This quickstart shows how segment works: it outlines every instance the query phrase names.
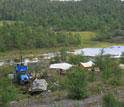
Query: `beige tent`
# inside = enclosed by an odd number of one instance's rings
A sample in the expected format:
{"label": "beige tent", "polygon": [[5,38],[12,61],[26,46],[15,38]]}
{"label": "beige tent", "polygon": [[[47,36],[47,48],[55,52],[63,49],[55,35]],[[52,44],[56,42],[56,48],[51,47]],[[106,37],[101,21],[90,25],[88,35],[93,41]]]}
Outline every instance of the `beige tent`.
{"label": "beige tent", "polygon": [[90,68],[94,66],[95,64],[91,61],[87,62],[84,62],[86,63],[80,62],[80,66],[82,66],[84,68]]}

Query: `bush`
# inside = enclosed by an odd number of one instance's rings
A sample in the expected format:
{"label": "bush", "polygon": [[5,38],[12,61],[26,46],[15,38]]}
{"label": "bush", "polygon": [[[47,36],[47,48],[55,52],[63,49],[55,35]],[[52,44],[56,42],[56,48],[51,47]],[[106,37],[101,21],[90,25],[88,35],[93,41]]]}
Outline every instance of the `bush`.
{"label": "bush", "polygon": [[9,106],[8,105],[8,104],[11,100],[12,101],[16,99],[16,89],[12,83],[8,78],[4,78],[4,77],[0,79],[0,105],[3,107]]}
{"label": "bush", "polygon": [[118,79],[118,80],[114,78],[113,78],[109,81],[109,85],[110,84],[114,86],[119,86],[123,85],[123,80],[122,79]]}
{"label": "bush", "polygon": [[104,95],[103,100],[103,107],[124,107],[124,102],[123,102],[116,100],[114,96],[113,95],[109,93],[109,94]]}
{"label": "bush", "polygon": [[50,72],[46,70],[44,71],[43,72],[43,73],[41,77],[42,78],[44,78],[44,80],[47,76],[48,78],[48,72]]}
{"label": "bush", "polygon": [[112,94],[106,94],[105,96],[104,94],[103,101],[103,107],[117,107],[117,102]]}
{"label": "bush", "polygon": [[117,78],[117,79],[120,78],[121,78],[122,71],[119,66],[119,62],[118,64],[117,60],[111,58],[110,55],[103,55],[103,52],[101,52],[101,55],[100,55],[95,58],[95,62],[96,66],[98,66],[102,72],[102,78],[104,79],[108,79],[113,76]]}
{"label": "bush", "polygon": [[56,91],[59,90],[59,75],[55,74],[52,74],[48,81],[48,89],[52,91]]}
{"label": "bush", "polygon": [[90,71],[89,73],[88,80],[91,82],[95,81],[96,77],[95,79],[96,75],[95,77],[95,72],[94,71]]}
{"label": "bush", "polygon": [[89,60],[84,56],[82,55],[71,55],[69,58],[69,63],[75,64],[79,64],[81,62],[85,62]]}
{"label": "bush", "polygon": [[123,65],[124,63],[124,52],[122,52],[120,61]]}
{"label": "bush", "polygon": [[84,70],[79,67],[73,67],[69,70],[71,71],[67,73],[67,78],[66,82],[67,84],[68,96],[73,99],[80,99],[88,97],[87,83],[88,79],[88,75],[87,71]]}

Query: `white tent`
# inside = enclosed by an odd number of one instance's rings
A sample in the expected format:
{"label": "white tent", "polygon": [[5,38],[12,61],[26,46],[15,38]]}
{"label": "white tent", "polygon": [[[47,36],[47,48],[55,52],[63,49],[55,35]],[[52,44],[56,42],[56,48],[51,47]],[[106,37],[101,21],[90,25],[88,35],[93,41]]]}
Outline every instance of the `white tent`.
{"label": "white tent", "polygon": [[67,63],[55,63],[57,64],[52,64],[50,65],[50,69],[58,69],[67,70],[72,67],[72,65]]}
{"label": "white tent", "polygon": [[91,61],[84,63],[80,62],[81,65],[86,68],[93,67],[91,66],[96,65]]}

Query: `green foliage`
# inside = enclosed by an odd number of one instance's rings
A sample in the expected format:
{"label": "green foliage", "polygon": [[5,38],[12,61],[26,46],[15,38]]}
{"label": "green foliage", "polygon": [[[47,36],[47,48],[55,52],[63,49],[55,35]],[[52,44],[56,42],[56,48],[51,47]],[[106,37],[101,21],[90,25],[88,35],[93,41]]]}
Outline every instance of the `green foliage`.
{"label": "green foliage", "polygon": [[52,73],[49,79],[48,80],[48,89],[52,91],[62,90],[66,89],[66,81],[65,77],[61,76],[62,75]]}
{"label": "green foliage", "polygon": [[67,84],[68,96],[73,99],[80,99],[88,97],[87,83],[88,79],[88,75],[87,71],[84,70],[79,67],[72,67],[67,74],[67,78],[66,83]]}
{"label": "green foliage", "polygon": [[48,72],[50,72],[46,70],[42,72],[44,73],[43,74],[41,78],[46,78],[48,76]]}
{"label": "green foliage", "polygon": [[4,77],[0,79],[0,105],[3,107],[5,107],[9,105],[7,104],[11,101],[15,100],[16,98],[16,91],[17,93],[16,89],[12,83],[11,80],[7,79],[9,78],[4,78]]}
{"label": "green foliage", "polygon": [[55,58],[54,56],[54,61],[50,62],[53,63],[60,63],[61,62],[61,58],[59,54],[56,54]]}
{"label": "green foliage", "polygon": [[[124,3],[120,0],[92,0],[83,0],[76,2],[72,1],[66,2],[60,2],[48,0],[1,0],[0,3],[0,17],[1,23],[0,21],[0,26],[8,26],[17,21],[16,25],[25,22],[26,24],[30,23],[30,26],[37,26],[42,26],[47,29],[49,28],[55,31],[63,31],[61,30],[68,31],[94,31],[94,30],[98,31],[98,35],[95,40],[105,41],[111,39],[111,41],[115,41],[112,39],[118,37],[120,38],[120,41],[122,37],[124,40],[124,20],[123,22],[124,14],[124,9],[123,11]],[[34,34],[33,35],[37,35],[38,33],[32,33],[36,29],[33,27],[32,30],[30,28],[22,31],[25,31],[20,33],[19,32],[18,37],[17,36],[11,37],[10,41],[8,40],[8,47],[4,45],[1,45],[5,41],[2,41],[0,36],[1,41],[0,46],[0,51],[5,51],[12,46],[16,47],[16,43],[22,47],[20,48],[26,48],[24,47],[28,44],[31,48],[34,47],[34,37],[32,36],[31,36],[31,40],[29,42],[25,42],[25,39],[26,40],[24,35],[30,30],[30,31],[27,35],[30,39],[29,35]],[[61,32],[58,32],[55,34],[60,35],[56,37],[59,44],[67,46],[71,44],[76,45],[80,43],[80,38],[75,39],[74,35],[73,37],[69,36],[65,38],[65,33]],[[41,38],[38,38],[37,43],[37,48],[46,47],[44,48],[56,46],[56,41],[53,42],[54,37],[49,38],[49,33],[41,35],[45,35],[47,39],[45,40],[46,39],[41,40]],[[13,32],[15,33],[9,33],[5,35],[16,35],[17,33]],[[20,34],[22,39],[18,38]],[[13,43],[10,42],[13,37]],[[17,29],[13,30],[13,28],[10,30],[17,31]],[[30,42],[33,42],[33,43],[30,44]],[[18,39],[18,43],[16,40]]]}
{"label": "green foliage", "polygon": [[12,65],[13,66],[9,65],[3,65],[5,66],[1,66],[0,69],[1,73],[0,71],[0,78],[4,77],[8,77],[8,74],[10,74],[14,73],[14,68],[13,70],[14,66]]}
{"label": "green foliage", "polygon": [[91,82],[95,81],[96,77],[95,72],[93,71],[88,72],[89,76],[88,75],[88,80]]}
{"label": "green foliage", "polygon": [[19,84],[20,82],[20,76],[21,76],[20,72],[16,74],[16,77],[15,80],[16,78],[15,82]]}
{"label": "green foliage", "polygon": [[0,72],[1,70],[0,75],[0,106],[2,107],[6,107],[10,104],[7,104],[11,101],[15,100],[16,99],[16,95],[17,91],[13,83],[12,84],[12,80],[8,79],[8,75],[9,73],[13,73],[14,71],[13,70],[14,66],[7,65],[3,65],[5,66],[0,67]]}
{"label": "green foliage", "polygon": [[67,54],[65,49],[63,49],[65,48],[61,49],[60,54],[62,63],[63,62],[65,62],[67,58]]}
{"label": "green foliage", "polygon": [[85,62],[89,60],[84,56],[82,55],[70,55],[69,58],[69,63],[75,64],[79,64],[81,62]]}
{"label": "green foliage", "polygon": [[114,77],[109,80],[109,84],[110,84],[114,86],[119,86],[123,85],[123,81],[120,77],[120,79],[115,79],[115,77]]}
{"label": "green foliage", "polygon": [[52,91],[57,91],[59,88],[59,83],[58,79],[59,81],[59,76],[56,74],[52,74],[49,80],[48,81],[48,89]]}
{"label": "green foliage", "polygon": [[105,96],[104,94],[103,101],[103,107],[117,107],[117,102],[113,95],[111,94],[106,94]]}
{"label": "green foliage", "polygon": [[122,52],[120,61],[123,65],[124,63],[124,52]]}
{"label": "green foliage", "polygon": [[119,66],[119,62],[118,62],[114,59],[110,58],[112,57],[108,55],[103,55],[103,52],[101,55],[97,56],[96,55],[95,62],[96,66],[100,67],[100,68],[102,72],[102,78],[104,79],[108,79],[112,76],[116,78],[118,81],[120,79],[122,75],[122,71]]}
{"label": "green foliage", "polygon": [[103,100],[103,107],[124,107],[124,102],[123,102],[116,100],[114,96],[113,95],[109,93],[109,94],[104,95]]}
{"label": "green foliage", "polygon": [[[0,37],[1,41],[0,46],[0,50],[3,51],[14,49],[26,49],[43,48],[48,48],[64,46],[71,46],[80,44],[79,40],[80,36],[79,37],[74,35],[70,33],[58,32],[56,32],[47,28],[48,29],[43,28],[43,27],[38,25],[36,26],[24,23],[17,23],[19,24],[13,23],[15,24],[8,25],[4,25],[1,27],[0,28]],[[62,38],[62,40],[59,39]]]}
{"label": "green foliage", "polygon": [[66,62],[67,61],[67,57],[68,55],[65,48],[63,48],[60,50],[60,54],[58,53],[57,52],[54,58],[54,59],[55,60],[50,63],[55,63]]}
{"label": "green foliage", "polygon": [[123,21],[124,13],[123,9],[124,3],[119,0],[92,0],[83,0],[76,2],[71,1],[69,2],[54,2],[50,0],[1,0],[0,3],[0,20],[11,20],[11,21],[15,20],[22,21],[22,20],[27,21],[35,25],[37,25],[32,22],[37,22],[38,25],[41,25],[47,28],[48,27],[50,27],[55,30],[72,30],[70,31],[76,30],[74,31],[81,30],[90,30],[103,29],[103,31],[106,27],[111,27],[112,29],[123,28],[124,23]]}

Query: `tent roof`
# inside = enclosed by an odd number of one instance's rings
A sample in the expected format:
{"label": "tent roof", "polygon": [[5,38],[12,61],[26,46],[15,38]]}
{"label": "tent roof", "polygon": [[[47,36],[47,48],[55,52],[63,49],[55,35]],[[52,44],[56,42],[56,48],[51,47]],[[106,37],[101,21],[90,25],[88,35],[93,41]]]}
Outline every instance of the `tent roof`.
{"label": "tent roof", "polygon": [[67,70],[72,67],[72,65],[67,63],[55,63],[57,64],[52,64],[50,65],[50,69],[58,69]]}
{"label": "tent roof", "polygon": [[91,61],[84,63],[80,62],[80,64],[84,67],[93,67],[91,66],[96,65]]}

